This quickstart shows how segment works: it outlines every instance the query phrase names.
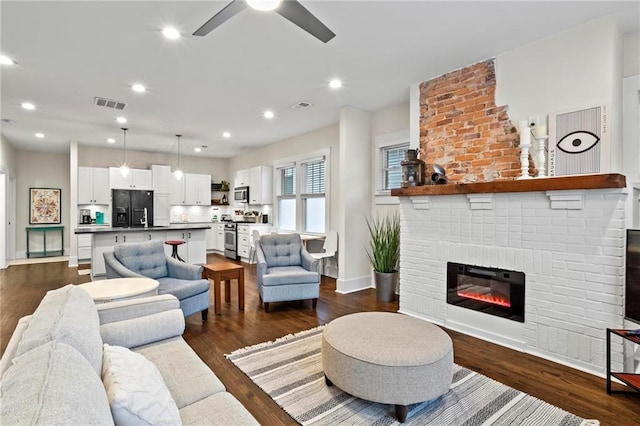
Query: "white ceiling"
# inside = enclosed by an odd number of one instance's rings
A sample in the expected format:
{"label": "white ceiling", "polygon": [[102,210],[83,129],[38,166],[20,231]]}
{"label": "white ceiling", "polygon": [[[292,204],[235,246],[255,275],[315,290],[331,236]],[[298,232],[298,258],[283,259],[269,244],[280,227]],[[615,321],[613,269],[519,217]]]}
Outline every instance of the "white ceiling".
{"label": "white ceiling", "polygon": [[[209,146],[200,155],[223,158],[338,122],[340,108],[348,105],[371,112],[408,101],[409,85],[489,57],[600,16],[615,14],[624,32],[638,32],[639,2],[588,1],[584,2],[326,1],[300,0],[303,4],[337,35],[326,45],[275,13],[244,10],[205,37],[195,37],[190,34],[229,2],[225,1],[188,2],[0,1],[1,53],[12,57],[18,64],[1,68],[1,118],[16,121],[11,124],[2,123],[2,134],[18,148],[67,152],[69,141],[109,148],[106,138],[116,137],[116,147],[122,147],[122,132],[114,117],[121,115],[128,117],[127,145],[131,150],[177,152],[176,133],[182,133],[183,154],[191,153],[195,146]],[[123,113],[92,105],[95,95],[128,103]],[[159,30],[170,23],[181,31],[184,37],[174,43],[163,38]],[[340,91],[329,90],[326,83],[335,76],[345,81]],[[129,89],[133,82],[141,82],[149,88],[146,94],[135,94]],[[289,107],[303,100],[314,106],[299,111]],[[32,101],[38,108],[30,112],[19,107],[23,101]],[[270,122],[261,117],[266,108],[277,114]],[[34,132],[45,132],[45,140],[35,138]],[[232,139],[223,139],[222,131],[232,132]]]}

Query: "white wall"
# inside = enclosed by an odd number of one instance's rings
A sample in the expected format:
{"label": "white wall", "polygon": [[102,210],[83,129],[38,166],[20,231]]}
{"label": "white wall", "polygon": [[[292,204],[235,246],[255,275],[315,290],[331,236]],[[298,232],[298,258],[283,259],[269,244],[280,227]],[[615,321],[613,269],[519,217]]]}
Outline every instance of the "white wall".
{"label": "white wall", "polygon": [[1,177],[0,182],[0,268],[6,268],[8,260],[14,256],[12,246],[15,239],[15,222],[13,228],[9,224],[10,218],[14,217],[16,213],[15,200],[15,195],[12,203],[12,182],[15,182],[16,151],[12,144],[0,133],[0,173]]}
{"label": "white wall", "polygon": [[25,229],[29,224],[29,188],[61,188],[61,224],[64,228],[65,254],[68,252],[71,230],[69,218],[70,192],[69,155],[56,153],[21,150],[16,150],[17,209],[16,224],[16,257],[26,257],[26,233]]}
{"label": "white wall", "polygon": [[628,77],[634,75],[640,74],[640,32],[635,32],[637,33],[626,34],[623,41],[624,51],[624,57],[623,76]]}
{"label": "white wall", "polygon": [[604,18],[586,23],[498,55],[496,63],[496,76],[497,80],[496,105],[508,105],[510,118],[514,124],[530,116],[538,116],[545,121],[549,113],[598,105],[606,102],[610,105],[612,154],[611,159],[611,172],[620,172],[622,168],[621,129],[622,36],[613,18]]}

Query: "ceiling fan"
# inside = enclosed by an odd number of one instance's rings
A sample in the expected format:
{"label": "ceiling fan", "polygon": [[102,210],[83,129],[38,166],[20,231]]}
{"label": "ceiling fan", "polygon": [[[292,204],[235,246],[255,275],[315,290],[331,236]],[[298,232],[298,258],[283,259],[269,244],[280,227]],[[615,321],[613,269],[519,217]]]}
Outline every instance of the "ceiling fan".
{"label": "ceiling fan", "polygon": [[259,10],[273,10],[277,13],[325,43],[335,37],[335,34],[296,0],[233,0],[192,34],[195,36],[204,36],[216,28],[229,19],[249,6]]}

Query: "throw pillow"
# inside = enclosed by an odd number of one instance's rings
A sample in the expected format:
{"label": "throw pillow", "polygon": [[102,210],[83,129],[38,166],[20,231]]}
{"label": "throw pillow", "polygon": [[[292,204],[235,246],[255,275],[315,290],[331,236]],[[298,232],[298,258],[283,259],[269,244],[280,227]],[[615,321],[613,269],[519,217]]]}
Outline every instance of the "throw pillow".
{"label": "throw pillow", "polygon": [[102,376],[114,421],[116,425],[177,425],[181,424],[179,411],[156,366],[143,356],[123,347],[104,344]]}

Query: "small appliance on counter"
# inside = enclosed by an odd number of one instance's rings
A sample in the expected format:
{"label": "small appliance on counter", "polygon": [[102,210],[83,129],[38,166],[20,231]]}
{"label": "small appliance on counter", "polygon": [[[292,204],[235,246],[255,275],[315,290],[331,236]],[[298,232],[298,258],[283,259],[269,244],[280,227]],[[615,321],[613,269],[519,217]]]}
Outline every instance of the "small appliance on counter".
{"label": "small appliance on counter", "polygon": [[102,212],[97,211],[96,213],[96,217],[95,222],[97,225],[103,225],[104,223],[104,213]]}
{"label": "small appliance on counter", "polygon": [[231,216],[230,214],[221,214],[220,222],[230,222],[232,221]]}
{"label": "small appliance on counter", "polygon": [[91,224],[92,222],[90,209],[82,209],[80,210],[81,224]]}

